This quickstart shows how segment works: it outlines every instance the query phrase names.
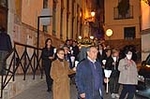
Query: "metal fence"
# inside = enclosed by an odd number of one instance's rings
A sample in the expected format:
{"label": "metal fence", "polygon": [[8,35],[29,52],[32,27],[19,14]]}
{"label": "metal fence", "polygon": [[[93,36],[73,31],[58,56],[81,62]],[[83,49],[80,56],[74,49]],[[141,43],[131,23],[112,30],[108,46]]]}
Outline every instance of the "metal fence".
{"label": "metal fence", "polygon": [[41,49],[36,49],[38,48],[28,45],[22,44],[15,42],[14,43],[14,47],[12,51],[8,54],[4,61],[7,63],[5,68],[4,68],[1,70],[6,72],[5,76],[3,73],[1,76],[1,99],[3,96],[3,91],[7,85],[8,85],[11,80],[15,81],[15,76],[18,75],[23,75],[23,80],[26,80],[26,75],[33,75],[33,79],[35,79],[36,75],[41,75],[41,80],[43,76],[42,60],[41,57]]}

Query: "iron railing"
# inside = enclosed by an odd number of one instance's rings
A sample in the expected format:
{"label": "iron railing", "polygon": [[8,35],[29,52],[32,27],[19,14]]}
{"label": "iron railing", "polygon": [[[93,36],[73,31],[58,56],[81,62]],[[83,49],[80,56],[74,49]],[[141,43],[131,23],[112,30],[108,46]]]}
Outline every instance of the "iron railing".
{"label": "iron railing", "polygon": [[41,75],[41,80],[43,77],[43,71],[41,58],[41,54],[37,55],[37,53],[41,53],[41,49],[36,49],[38,48],[28,45],[22,44],[15,42],[14,43],[14,47],[12,51],[8,54],[4,61],[7,63],[6,68],[1,69],[4,71],[6,71],[6,72],[5,76],[3,73],[1,76],[1,99],[3,96],[3,91],[8,84],[11,80],[15,81],[15,75],[23,75],[23,80],[25,80],[27,75],[33,75],[33,78],[34,80],[36,75]]}

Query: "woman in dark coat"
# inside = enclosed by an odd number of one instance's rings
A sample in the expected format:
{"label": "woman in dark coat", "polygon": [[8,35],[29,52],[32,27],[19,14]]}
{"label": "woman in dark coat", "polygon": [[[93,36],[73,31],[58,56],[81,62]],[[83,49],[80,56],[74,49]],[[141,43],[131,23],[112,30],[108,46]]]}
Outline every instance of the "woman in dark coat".
{"label": "woman in dark coat", "polygon": [[42,64],[45,72],[46,78],[47,87],[48,89],[47,90],[48,92],[51,91],[52,83],[53,81],[49,74],[50,74],[51,64],[54,59],[54,55],[55,57],[54,52],[54,47],[52,45],[52,41],[49,37],[45,42],[45,46],[42,50]]}

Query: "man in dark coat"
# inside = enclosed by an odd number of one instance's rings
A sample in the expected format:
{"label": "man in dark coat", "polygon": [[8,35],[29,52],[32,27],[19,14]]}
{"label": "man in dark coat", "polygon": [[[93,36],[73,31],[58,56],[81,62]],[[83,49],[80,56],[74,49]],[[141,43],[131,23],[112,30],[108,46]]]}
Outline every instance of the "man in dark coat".
{"label": "man in dark coat", "polygon": [[98,51],[96,47],[94,46],[89,46],[91,47],[87,48],[87,58],[79,63],[77,67],[76,76],[76,83],[79,95],[79,99],[81,98],[86,99],[103,99],[102,90],[103,92],[103,81],[104,81],[102,73],[102,68],[99,61],[96,61]]}
{"label": "man in dark coat", "polygon": [[6,69],[6,63],[4,62],[4,58],[5,59],[7,54],[11,51],[12,47],[10,36],[7,34],[5,28],[1,27],[0,30],[0,74],[6,74],[5,67]]}

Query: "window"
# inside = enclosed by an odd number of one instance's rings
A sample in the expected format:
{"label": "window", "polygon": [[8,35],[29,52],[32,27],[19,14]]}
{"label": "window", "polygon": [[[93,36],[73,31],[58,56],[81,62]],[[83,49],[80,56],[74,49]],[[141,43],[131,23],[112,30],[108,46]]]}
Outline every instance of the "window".
{"label": "window", "polygon": [[43,0],[43,8],[48,8],[48,0]]}
{"label": "window", "polygon": [[118,3],[117,7],[114,7],[114,18],[115,20],[124,19],[132,19],[133,17],[133,5],[130,5],[130,4],[129,0],[119,0]]}
{"label": "window", "polygon": [[133,40],[135,37],[135,27],[125,27],[124,30],[124,39],[129,40]]}

